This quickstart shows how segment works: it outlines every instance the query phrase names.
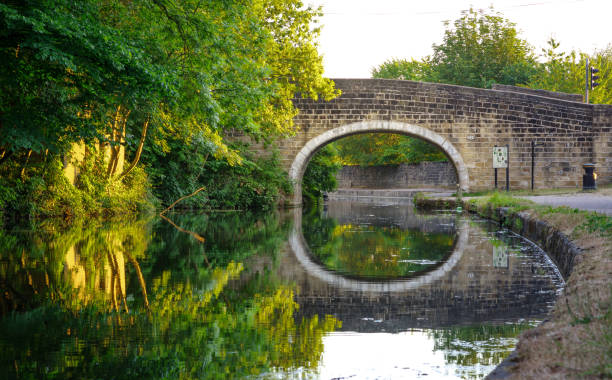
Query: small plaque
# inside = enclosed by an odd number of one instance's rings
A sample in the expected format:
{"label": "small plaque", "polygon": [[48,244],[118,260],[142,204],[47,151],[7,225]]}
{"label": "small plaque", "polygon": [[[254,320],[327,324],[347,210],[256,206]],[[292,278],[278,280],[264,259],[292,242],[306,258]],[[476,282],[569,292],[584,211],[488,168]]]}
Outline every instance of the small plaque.
{"label": "small plaque", "polygon": [[498,147],[494,147],[493,150],[493,168],[507,168],[508,166],[508,148],[505,146],[502,146]]}

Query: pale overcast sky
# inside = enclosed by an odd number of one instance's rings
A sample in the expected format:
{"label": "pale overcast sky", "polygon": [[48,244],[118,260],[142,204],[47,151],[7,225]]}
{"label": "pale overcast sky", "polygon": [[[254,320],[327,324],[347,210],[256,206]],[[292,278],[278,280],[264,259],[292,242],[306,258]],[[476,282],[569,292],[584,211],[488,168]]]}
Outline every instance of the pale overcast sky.
{"label": "pale overcast sky", "polygon": [[415,0],[303,0],[306,5],[323,6],[324,17],[319,20],[322,30],[319,42],[319,52],[324,56],[325,76],[333,78],[367,78],[371,76],[371,68],[391,58],[421,58],[432,53],[431,44],[441,44],[444,30],[443,20],[453,21],[461,16],[460,11],[471,8],[484,9],[491,7],[516,24],[522,38],[531,43],[538,55],[551,36],[560,42],[562,51],[578,50],[590,53],[597,49],[602,49],[612,43],[612,0]]}

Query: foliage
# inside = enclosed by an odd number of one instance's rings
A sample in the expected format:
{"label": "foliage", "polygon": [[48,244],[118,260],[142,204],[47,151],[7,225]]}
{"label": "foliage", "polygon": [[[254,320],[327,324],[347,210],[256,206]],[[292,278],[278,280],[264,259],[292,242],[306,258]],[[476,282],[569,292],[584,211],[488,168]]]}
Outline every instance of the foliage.
{"label": "foliage", "polygon": [[76,167],[80,170],[79,178],[74,187],[65,177],[62,163],[57,156],[34,158],[27,168],[21,168],[13,161],[0,167],[0,210],[4,211],[4,221],[21,221],[44,217],[58,217],[71,218],[85,215],[109,216],[151,211],[151,204],[155,202],[150,192],[146,174],[141,168],[136,168],[121,181],[101,174],[105,169],[101,155],[90,155]]}
{"label": "foliage", "polygon": [[341,167],[339,160],[338,153],[333,144],[328,144],[318,151],[310,161],[304,174],[302,182],[302,195],[303,199],[310,202],[315,201],[321,197],[323,192],[332,191],[337,187],[337,183],[335,175]]}
{"label": "foliage", "polygon": [[205,207],[212,209],[268,210],[274,208],[283,195],[292,193],[291,184],[285,171],[280,167],[279,156],[274,152],[268,157],[256,157],[244,149],[243,154],[244,160],[242,165],[233,167],[223,160],[212,160],[207,165],[207,170],[202,177],[202,182],[208,190],[206,194],[207,198]]}
{"label": "foliage", "polygon": [[102,136],[104,124],[107,120],[107,111],[116,93],[120,93],[134,103],[138,103],[149,97],[155,98],[159,94],[166,94],[163,77],[158,66],[147,59],[139,45],[103,22],[101,6],[95,1],[74,2],[61,0],[12,2],[0,4],[0,38],[3,42],[0,46],[0,130],[0,148],[4,154],[14,154],[26,149],[40,154],[48,150],[52,153],[66,152],[70,143]]}
{"label": "foliage", "polygon": [[535,74],[527,84],[527,87],[545,90],[580,94],[585,92],[585,73],[586,59],[589,58],[589,65],[600,70],[598,74],[600,86],[596,87],[590,91],[589,98],[590,103],[607,104],[612,104],[612,45],[601,51],[597,51],[592,55],[574,51],[569,53],[559,52],[560,43],[551,38],[548,42],[548,49],[542,49],[544,62]]}
{"label": "foliage", "polygon": [[[31,155],[70,162],[72,145],[85,143],[95,161],[98,153],[108,155],[96,165],[96,179],[81,179],[84,187],[94,186],[93,200],[100,192],[92,181],[101,183],[112,177],[123,182],[122,186],[128,191],[130,180],[126,177],[142,159],[156,181],[176,176],[181,163],[192,162],[188,179],[167,184],[153,182],[154,188],[169,187],[161,196],[164,201],[186,189],[202,186],[196,167],[210,158],[230,166],[240,165],[244,158],[228,142],[227,135],[243,135],[265,141],[293,133],[292,117],[297,113],[291,101],[296,96],[330,99],[338,95],[331,81],[322,77],[322,61],[316,50],[318,9],[303,6],[300,0],[276,0],[205,2],[194,0],[169,1],[163,0],[124,2],[116,0],[92,1],[33,1],[0,3],[0,164],[14,170],[27,165]],[[266,194],[263,199],[229,201],[239,207],[256,207],[260,204],[268,205],[278,192],[280,170],[260,167],[274,165],[247,159],[246,168],[238,170],[238,176],[255,171],[262,181],[271,180],[272,195]],[[256,181],[251,190],[239,197],[260,197],[267,184]],[[118,161],[124,149],[129,159],[123,171],[118,170]],[[2,198],[22,197],[24,193],[2,190]],[[164,166],[166,158],[177,158],[180,162]],[[94,199],[104,208],[107,203]]]}
{"label": "foliage", "polygon": [[291,193],[292,189],[286,173],[280,166],[278,153],[271,149],[269,157],[257,156],[250,151],[249,145],[236,143],[227,146],[241,157],[241,165],[233,165],[227,159],[214,157],[212,153],[213,147],[204,138],[192,139],[187,145],[180,139],[170,138],[166,141],[170,147],[167,153],[151,150],[145,152],[148,161],[155,164],[146,168],[154,185],[153,192],[164,204],[168,204],[184,195],[192,193],[203,186],[206,190],[186,200],[178,206],[186,208],[225,209],[252,209],[267,210],[277,204],[283,194]]}
{"label": "foliage", "polygon": [[442,44],[433,44],[433,54],[419,61],[415,60],[396,59],[385,62],[371,71],[374,78],[402,79],[453,84],[481,88],[490,88],[493,83],[511,85],[526,84],[537,69],[531,46],[520,38],[514,24],[492,9],[488,11],[482,10],[477,11],[471,8],[467,11],[463,11],[461,17],[452,23],[445,22],[446,28]]}
{"label": "foliage", "polygon": [[526,83],[533,72],[534,60],[532,49],[527,42],[519,38],[515,24],[504,18],[498,13],[494,13],[492,7],[490,12],[472,9],[462,12],[462,17],[454,21],[451,28],[449,22],[445,23],[446,29],[442,44],[433,46],[434,52],[429,62],[434,72],[433,78],[437,82],[484,88],[490,88],[493,83],[512,85]]}
{"label": "foliage", "polygon": [[372,69],[372,78],[387,79],[397,79],[417,81],[428,81],[432,74],[431,72],[431,67],[427,61],[420,61],[413,59],[410,60],[394,58],[386,61],[379,65],[379,66]]}
{"label": "foliage", "polygon": [[420,139],[397,134],[381,133],[365,133],[351,136],[338,140],[332,144],[337,148],[341,163],[344,165],[359,165],[363,166],[384,165],[394,165],[404,163],[413,164],[425,161],[446,161],[447,157],[444,154],[437,146]]}

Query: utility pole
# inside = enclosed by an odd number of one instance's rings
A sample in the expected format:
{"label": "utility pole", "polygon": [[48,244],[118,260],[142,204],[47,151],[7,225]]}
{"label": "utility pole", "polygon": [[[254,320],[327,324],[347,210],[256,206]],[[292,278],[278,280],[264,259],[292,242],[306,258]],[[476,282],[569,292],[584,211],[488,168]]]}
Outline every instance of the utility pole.
{"label": "utility pole", "polygon": [[585,69],[586,70],[585,75],[585,103],[589,104],[589,90],[591,82],[590,79],[590,69],[589,60],[590,59],[586,58],[586,62]]}

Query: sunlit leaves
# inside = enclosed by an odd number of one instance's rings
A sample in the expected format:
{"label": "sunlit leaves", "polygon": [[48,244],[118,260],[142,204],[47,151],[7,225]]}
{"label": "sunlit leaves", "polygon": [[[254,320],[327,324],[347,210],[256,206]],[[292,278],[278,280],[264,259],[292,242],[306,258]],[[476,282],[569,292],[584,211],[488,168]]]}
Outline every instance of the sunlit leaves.
{"label": "sunlit leaves", "polygon": [[447,158],[438,147],[423,140],[397,134],[379,133],[369,133],[350,136],[336,141],[332,144],[337,148],[340,161],[343,165],[359,165],[363,166],[382,165],[395,165],[403,163],[418,163],[424,161],[445,161]]}
{"label": "sunlit leaves", "polygon": [[462,12],[461,17],[452,22],[446,22],[443,43],[433,45],[433,54],[421,60],[398,59],[387,61],[372,70],[373,78],[401,79],[454,84],[473,87],[490,88],[493,83],[512,85],[525,84],[537,68],[531,46],[520,37],[515,25],[491,8],[490,10],[478,10],[471,9]]}
{"label": "sunlit leaves", "polygon": [[600,86],[596,87],[590,91],[589,97],[590,103],[607,104],[612,104],[612,45],[606,49],[598,51],[591,55],[574,51],[567,53],[559,50],[561,44],[551,38],[548,42],[548,49],[542,49],[544,63],[540,65],[536,75],[532,77],[527,87],[568,93],[583,94],[585,90],[586,80],[586,59],[589,58],[589,65],[600,70],[598,74]]}
{"label": "sunlit leaves", "polygon": [[448,23],[442,44],[433,46],[434,51],[430,62],[435,73],[436,82],[448,83],[476,87],[489,88],[494,83],[514,85],[520,83],[526,83],[534,67],[534,62],[532,49],[525,40],[520,39],[514,23],[504,18],[499,13],[471,10],[462,12],[462,17],[454,21],[452,26]]}

